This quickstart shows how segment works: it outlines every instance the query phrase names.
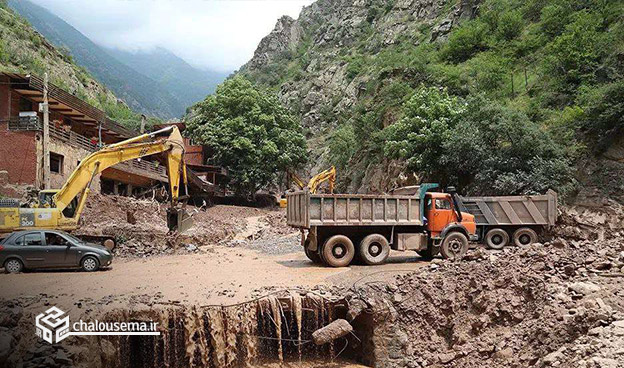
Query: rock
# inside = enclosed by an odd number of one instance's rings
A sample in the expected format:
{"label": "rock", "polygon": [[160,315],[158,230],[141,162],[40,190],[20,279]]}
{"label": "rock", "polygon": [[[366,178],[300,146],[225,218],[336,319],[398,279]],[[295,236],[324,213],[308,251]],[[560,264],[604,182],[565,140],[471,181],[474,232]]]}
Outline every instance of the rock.
{"label": "rock", "polygon": [[7,360],[13,349],[15,345],[15,340],[11,334],[7,331],[0,331],[0,366],[4,366],[4,364]]}
{"label": "rock", "polygon": [[316,345],[323,345],[346,335],[352,332],[353,328],[349,322],[343,319],[338,319],[327,325],[313,332],[312,337],[313,340]]}
{"label": "rock", "polygon": [[187,244],[186,246],[186,250],[192,252],[197,250],[198,249],[196,245],[192,244]]}
{"label": "rock", "polygon": [[619,362],[614,359],[596,357],[592,357],[590,361],[592,362],[594,367],[603,368],[618,368],[618,363]]}
{"label": "rock", "polygon": [[569,285],[568,286],[569,289],[577,293],[578,294],[586,295],[595,292],[599,291],[601,289],[600,286],[590,282],[577,282]]}
{"label": "rock", "polygon": [[554,247],[560,249],[566,248],[568,245],[568,243],[564,240],[565,239],[557,238],[550,244]]}
{"label": "rock", "polygon": [[558,363],[563,357],[563,351],[566,347],[563,347],[558,350],[550,353],[547,355],[542,359],[544,364],[552,366],[558,364]]}
{"label": "rock", "polygon": [[349,304],[349,309],[347,313],[347,318],[350,322],[351,321],[358,317],[367,306],[365,302],[359,299],[354,299],[356,300],[352,300]]}
{"label": "rock", "polygon": [[513,351],[511,348],[507,347],[494,353],[492,357],[497,360],[506,360],[512,357],[513,355]]}
{"label": "rock", "polygon": [[452,361],[456,358],[456,353],[452,352],[448,353],[438,354],[438,359],[442,364],[446,364]]}

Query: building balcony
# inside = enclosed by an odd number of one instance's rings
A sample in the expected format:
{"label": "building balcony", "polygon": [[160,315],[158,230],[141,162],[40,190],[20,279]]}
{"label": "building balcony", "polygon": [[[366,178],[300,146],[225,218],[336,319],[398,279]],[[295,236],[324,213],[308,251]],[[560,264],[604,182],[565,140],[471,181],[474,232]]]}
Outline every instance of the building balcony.
{"label": "building balcony", "polygon": [[[113,168],[127,173],[127,174],[143,176],[150,179],[167,182],[167,177],[166,168],[158,163],[146,160],[137,159],[117,164]],[[49,131],[51,139],[55,139],[76,148],[82,149],[89,152],[94,152],[98,150],[97,143],[86,137],[72,131],[57,127],[51,123],[49,125]],[[16,131],[42,131],[42,120],[37,116],[22,117],[9,119],[9,130]]]}

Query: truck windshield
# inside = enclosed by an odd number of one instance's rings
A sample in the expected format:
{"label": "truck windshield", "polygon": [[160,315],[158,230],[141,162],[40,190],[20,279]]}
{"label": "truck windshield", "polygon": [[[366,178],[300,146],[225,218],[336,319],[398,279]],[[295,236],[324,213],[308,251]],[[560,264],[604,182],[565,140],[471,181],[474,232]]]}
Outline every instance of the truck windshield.
{"label": "truck windshield", "polygon": [[435,202],[436,209],[441,210],[450,210],[451,208],[450,202],[446,199],[436,199]]}

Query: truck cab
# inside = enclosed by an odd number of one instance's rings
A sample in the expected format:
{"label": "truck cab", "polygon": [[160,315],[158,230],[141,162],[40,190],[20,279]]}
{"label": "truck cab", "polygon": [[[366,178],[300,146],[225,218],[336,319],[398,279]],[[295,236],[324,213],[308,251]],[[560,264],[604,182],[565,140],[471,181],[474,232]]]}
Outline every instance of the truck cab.
{"label": "truck cab", "polygon": [[475,219],[473,215],[465,212],[461,212],[452,194],[439,192],[427,192],[425,195],[425,218],[427,222],[426,226],[431,238],[435,240],[442,240],[449,231],[459,231],[465,234],[472,241],[477,240]]}

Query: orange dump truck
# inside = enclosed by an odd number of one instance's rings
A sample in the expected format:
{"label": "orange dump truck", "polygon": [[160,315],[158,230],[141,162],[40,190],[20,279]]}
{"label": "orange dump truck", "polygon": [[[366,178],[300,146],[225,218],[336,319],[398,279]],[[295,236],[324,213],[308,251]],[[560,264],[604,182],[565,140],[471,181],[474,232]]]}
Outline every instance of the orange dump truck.
{"label": "orange dump truck", "polygon": [[307,190],[298,191],[287,194],[287,225],[301,229],[303,246],[306,254],[313,262],[322,263],[334,267],[343,267],[349,265],[356,256],[364,263],[372,265],[385,263],[391,249],[403,251],[412,250],[424,257],[431,257],[439,252],[446,258],[462,258],[468,249],[469,241],[478,239],[476,222],[472,214],[460,211],[456,196],[449,193],[432,192],[439,185],[428,183],[417,186],[399,189],[388,195],[334,194],[312,194]]}

